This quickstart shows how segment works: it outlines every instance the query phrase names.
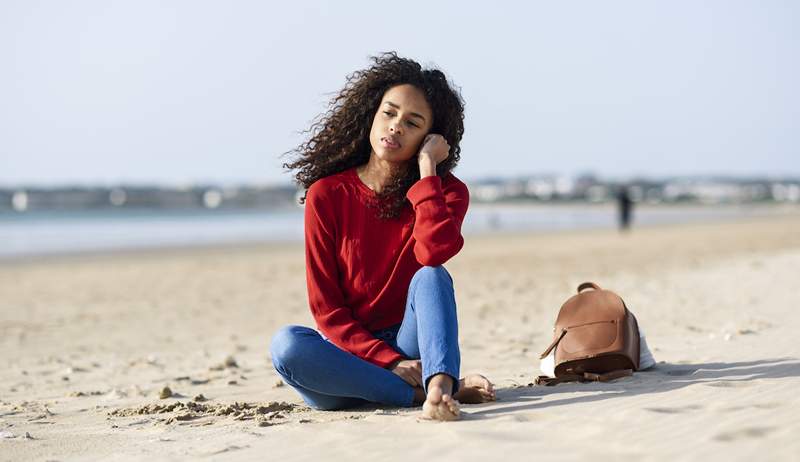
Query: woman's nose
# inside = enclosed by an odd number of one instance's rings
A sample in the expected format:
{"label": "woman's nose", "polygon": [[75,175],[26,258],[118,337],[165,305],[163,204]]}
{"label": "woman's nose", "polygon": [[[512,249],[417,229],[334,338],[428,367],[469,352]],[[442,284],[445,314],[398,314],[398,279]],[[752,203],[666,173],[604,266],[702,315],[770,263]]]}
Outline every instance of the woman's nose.
{"label": "woman's nose", "polygon": [[389,127],[390,132],[398,134],[401,134],[401,131],[399,123],[391,123]]}

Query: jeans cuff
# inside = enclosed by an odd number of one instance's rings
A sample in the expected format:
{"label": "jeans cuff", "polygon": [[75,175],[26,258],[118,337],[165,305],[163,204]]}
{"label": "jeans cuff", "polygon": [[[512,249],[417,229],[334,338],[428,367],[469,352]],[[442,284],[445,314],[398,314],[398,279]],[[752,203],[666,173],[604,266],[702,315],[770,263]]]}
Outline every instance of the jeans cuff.
{"label": "jeans cuff", "polygon": [[427,388],[429,380],[435,375],[440,374],[445,374],[449,376],[453,379],[453,385],[452,396],[457,392],[459,388],[459,384],[458,371],[453,371],[446,367],[440,367],[429,372],[424,379],[424,390],[427,396]]}

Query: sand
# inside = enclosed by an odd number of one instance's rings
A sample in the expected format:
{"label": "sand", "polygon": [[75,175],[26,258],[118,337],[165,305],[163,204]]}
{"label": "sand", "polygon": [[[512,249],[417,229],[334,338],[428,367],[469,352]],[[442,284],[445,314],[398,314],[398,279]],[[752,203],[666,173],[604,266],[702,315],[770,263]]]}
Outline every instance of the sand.
{"label": "sand", "polygon": [[[444,454],[447,460],[535,459],[586,460],[800,460],[800,283],[800,215],[795,212],[735,223],[650,227],[623,236],[611,231],[495,235],[469,238],[463,251],[447,265],[456,282],[464,373],[483,372],[498,386],[498,402],[464,406],[462,422],[434,423],[418,420],[420,410],[372,407],[336,412],[312,411],[275,374],[268,356],[269,335],[285,323],[312,325],[306,302],[302,246],[295,244],[58,257],[0,263],[0,460],[345,460],[421,460]],[[652,370],[610,383],[564,384],[553,387],[531,386],[538,369],[538,354],[548,344],[557,307],[586,279],[621,293],[645,329],[658,365]]]}

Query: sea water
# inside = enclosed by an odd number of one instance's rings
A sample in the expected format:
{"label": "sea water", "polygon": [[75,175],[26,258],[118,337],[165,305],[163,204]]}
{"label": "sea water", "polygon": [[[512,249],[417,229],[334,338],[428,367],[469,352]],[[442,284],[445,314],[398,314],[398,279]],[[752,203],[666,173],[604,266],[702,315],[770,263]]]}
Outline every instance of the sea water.
{"label": "sea water", "polygon": [[[303,242],[303,209],[298,207],[263,211],[199,210],[188,211],[162,210],[116,210],[73,212],[0,213],[0,259],[40,255],[172,247],[279,242]],[[612,205],[518,205],[476,204],[471,206],[463,225],[464,235],[507,232],[537,231],[541,232],[570,230],[615,228],[617,221],[616,211]],[[770,213],[770,207],[744,206],[648,206],[634,211],[633,226],[732,220]]]}

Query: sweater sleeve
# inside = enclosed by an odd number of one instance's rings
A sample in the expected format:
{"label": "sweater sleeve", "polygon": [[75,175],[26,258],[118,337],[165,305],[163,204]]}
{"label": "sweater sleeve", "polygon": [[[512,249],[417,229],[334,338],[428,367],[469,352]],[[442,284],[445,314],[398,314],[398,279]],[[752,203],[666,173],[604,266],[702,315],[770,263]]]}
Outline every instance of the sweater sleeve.
{"label": "sweater sleeve", "polygon": [[469,193],[465,184],[452,177],[445,187],[441,178],[437,176],[429,176],[419,180],[409,189],[406,196],[412,204],[415,214],[415,222],[413,233],[415,239],[414,252],[419,263],[425,266],[436,266],[441,265],[458,253],[463,246],[464,241],[460,230],[469,204]]}
{"label": "sweater sleeve", "polygon": [[339,270],[336,259],[337,251],[336,241],[334,201],[328,196],[329,192],[322,188],[315,188],[316,182],[308,191],[305,208],[305,242],[308,295],[311,312],[320,331],[337,346],[380,367],[385,367],[403,357],[385,342],[376,338],[353,317],[352,309],[345,305],[342,291],[339,285]]}

